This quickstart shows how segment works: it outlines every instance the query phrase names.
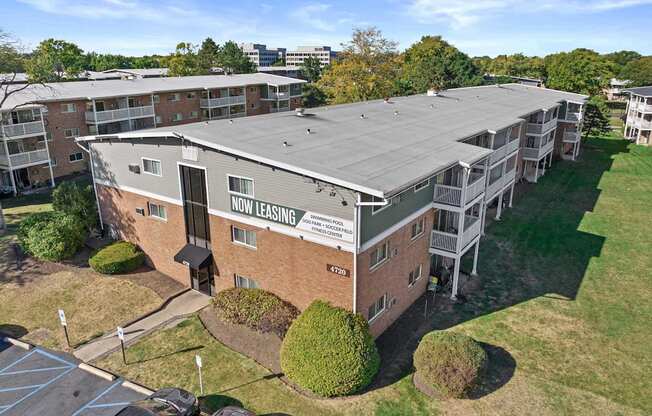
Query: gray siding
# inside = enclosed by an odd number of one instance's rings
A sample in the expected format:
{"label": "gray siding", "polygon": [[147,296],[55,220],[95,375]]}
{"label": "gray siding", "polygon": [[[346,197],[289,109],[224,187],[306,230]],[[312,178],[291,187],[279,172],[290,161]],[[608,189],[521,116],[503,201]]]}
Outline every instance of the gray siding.
{"label": "gray siding", "polygon": [[[174,199],[181,200],[177,162],[206,168],[210,209],[231,212],[227,181],[227,174],[246,177],[254,180],[255,199],[350,220],[353,220],[355,197],[351,191],[340,189],[334,198],[329,195],[331,188],[326,186],[321,193],[315,192],[316,186],[308,179],[296,174],[279,170],[250,161],[236,158],[210,149],[199,149],[197,161],[183,160],[180,141],[176,139],[138,139],[132,140],[93,143],[95,175],[97,179],[106,181],[118,186],[126,186]],[[161,161],[162,177],[157,177],[143,172],[136,174],[129,171],[128,164],[139,164],[142,170],[141,156]],[[347,206],[341,204],[342,199],[346,200]]]}

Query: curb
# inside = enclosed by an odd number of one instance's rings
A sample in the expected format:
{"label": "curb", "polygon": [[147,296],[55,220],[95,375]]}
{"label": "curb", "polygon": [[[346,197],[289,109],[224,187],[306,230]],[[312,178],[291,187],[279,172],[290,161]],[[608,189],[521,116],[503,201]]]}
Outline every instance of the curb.
{"label": "curb", "polygon": [[5,342],[26,350],[30,350],[33,346],[31,344],[9,337],[4,337],[1,339]]}
{"label": "curb", "polygon": [[116,379],[116,376],[106,371],[90,365],[85,363],[81,363],[77,366],[82,370],[83,370],[108,381],[112,381]]}
{"label": "curb", "polygon": [[152,395],[155,391],[148,389],[148,388],[136,383],[129,381],[124,381],[122,384],[123,387],[128,388],[132,390],[145,395],[148,396]]}

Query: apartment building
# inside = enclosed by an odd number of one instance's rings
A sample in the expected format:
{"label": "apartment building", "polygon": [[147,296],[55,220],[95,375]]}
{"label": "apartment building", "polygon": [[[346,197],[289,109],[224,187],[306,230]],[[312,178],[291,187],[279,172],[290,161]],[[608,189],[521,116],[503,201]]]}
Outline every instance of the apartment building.
{"label": "apartment building", "polygon": [[286,49],[284,48],[280,48],[268,49],[266,45],[262,44],[248,43],[244,43],[239,45],[244,54],[258,67],[262,66],[267,67],[272,66],[278,59],[285,59]]}
{"label": "apartment building", "polygon": [[56,83],[32,86],[22,92],[10,96],[0,111],[1,120],[0,133],[0,191],[17,193],[45,185],[53,185],[56,178],[87,170],[86,156],[74,141],[75,137],[96,134],[111,134],[165,126],[172,126],[204,120],[226,119],[295,109],[301,105],[302,80],[259,73],[226,76],[160,77],[112,80]]}
{"label": "apartment building", "polygon": [[629,98],[627,102],[626,115],[626,120],[624,130],[624,137],[638,144],[648,146],[652,145],[652,86],[629,88],[624,90],[625,93],[629,94]]}
{"label": "apartment building", "polygon": [[603,91],[603,93],[609,101],[627,101],[627,95],[623,90],[632,82],[628,80],[620,80],[615,78],[611,78],[609,84]]}
{"label": "apartment building", "polygon": [[560,106],[584,102],[586,96],[513,84],[501,87],[494,86],[449,90],[438,94],[411,96],[240,119],[210,121],[107,136],[90,136],[77,139],[90,155],[102,225],[110,235],[131,241],[142,247],[151,265],[183,284],[210,295],[230,287],[257,287],[273,292],[302,309],[318,298],[364,315],[376,337],[388,328],[427,288],[431,274],[449,282],[452,299],[459,295],[460,266],[465,256],[473,257],[471,274],[477,273],[478,250],[488,206],[498,199],[512,202],[514,182],[530,174],[520,153],[547,145],[541,140],[530,141],[528,131],[536,130],[535,138],[549,134],[545,122],[557,121]]}
{"label": "apartment building", "polygon": [[298,67],[302,66],[305,60],[310,57],[319,59],[322,66],[330,65],[337,57],[337,53],[332,50],[330,46],[300,46],[295,50],[286,52],[286,65],[289,67]]}

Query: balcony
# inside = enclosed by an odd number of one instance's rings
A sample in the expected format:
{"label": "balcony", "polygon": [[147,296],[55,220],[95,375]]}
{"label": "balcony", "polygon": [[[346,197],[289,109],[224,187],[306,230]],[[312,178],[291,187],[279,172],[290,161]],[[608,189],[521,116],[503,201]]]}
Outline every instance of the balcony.
{"label": "balcony", "polygon": [[570,143],[575,143],[579,141],[580,139],[580,135],[578,131],[576,130],[566,130],[564,133],[563,138],[563,142]]}
{"label": "balcony", "polygon": [[544,134],[553,129],[557,126],[558,119],[554,118],[549,121],[544,123],[528,123],[527,128],[527,134]]}
{"label": "balcony", "polygon": [[[434,191],[434,202],[446,205],[461,207],[461,199],[462,189],[463,188],[449,185],[442,185],[436,184]],[[485,176],[480,174],[472,174],[470,178],[471,183],[467,186],[466,191],[465,206],[484,192],[485,185],[484,180]]]}
{"label": "balcony", "polygon": [[520,146],[520,140],[517,138],[509,142],[506,147],[506,155],[510,155],[514,152],[518,150]]}
{"label": "balcony", "polygon": [[634,104],[631,105],[631,109],[634,109],[640,112],[652,112],[652,104],[648,104],[644,102],[638,102],[638,103],[634,105]]}
{"label": "balcony", "polygon": [[534,160],[538,160],[542,158],[554,149],[554,140],[550,140],[550,141],[541,147],[537,148],[524,147],[522,150],[523,159]]}
{"label": "balcony", "polygon": [[289,99],[290,97],[290,93],[288,92],[269,92],[268,95],[267,99],[278,100],[282,100]]}
{"label": "balcony", "polygon": [[115,110],[97,111],[96,112],[88,111],[84,114],[88,123],[107,123],[132,119],[150,117],[154,117],[154,106],[142,106],[138,107],[120,108]]}
{"label": "balcony", "polygon": [[639,129],[646,130],[652,129],[652,120],[647,120],[640,118],[638,118],[633,120],[633,126]]}
{"label": "balcony", "polygon": [[[464,220],[464,230],[461,234],[453,232],[445,232],[436,230],[432,230],[431,235],[431,242],[430,247],[433,249],[443,250],[453,253],[459,253],[479,235],[481,230],[481,222],[478,217],[469,216],[467,215]],[[458,248],[458,243],[460,244]]]}
{"label": "balcony", "polygon": [[37,121],[30,122],[24,123],[3,125],[0,131],[3,137],[12,138],[35,136],[45,134],[42,121]]}
{"label": "balcony", "polygon": [[504,145],[494,150],[489,159],[489,165],[492,166],[503,160],[507,153],[507,145]]}
{"label": "balcony", "polygon": [[580,112],[567,112],[564,119],[560,119],[560,121],[575,123],[579,122],[580,121],[582,117],[582,113]]}
{"label": "balcony", "polygon": [[205,99],[200,99],[200,108],[212,108],[230,106],[230,105],[245,104],[246,100],[245,95],[240,95],[238,96],[232,96],[215,98]]}
{"label": "balcony", "polygon": [[5,154],[0,155],[0,165],[7,167],[18,168],[35,164],[47,162],[49,161],[47,149],[44,148],[31,151],[13,154],[10,154],[8,158]]}

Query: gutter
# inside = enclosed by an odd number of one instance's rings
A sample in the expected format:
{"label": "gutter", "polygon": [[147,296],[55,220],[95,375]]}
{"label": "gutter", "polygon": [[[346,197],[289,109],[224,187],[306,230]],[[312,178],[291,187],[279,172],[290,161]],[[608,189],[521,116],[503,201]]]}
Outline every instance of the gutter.
{"label": "gutter", "polygon": [[89,145],[88,149],[82,145],[78,140],[74,140],[78,147],[79,147],[89,155],[89,163],[91,171],[92,178],[95,197],[97,210],[100,224],[100,229],[104,232],[102,215],[100,205],[94,171],[92,152]]}

